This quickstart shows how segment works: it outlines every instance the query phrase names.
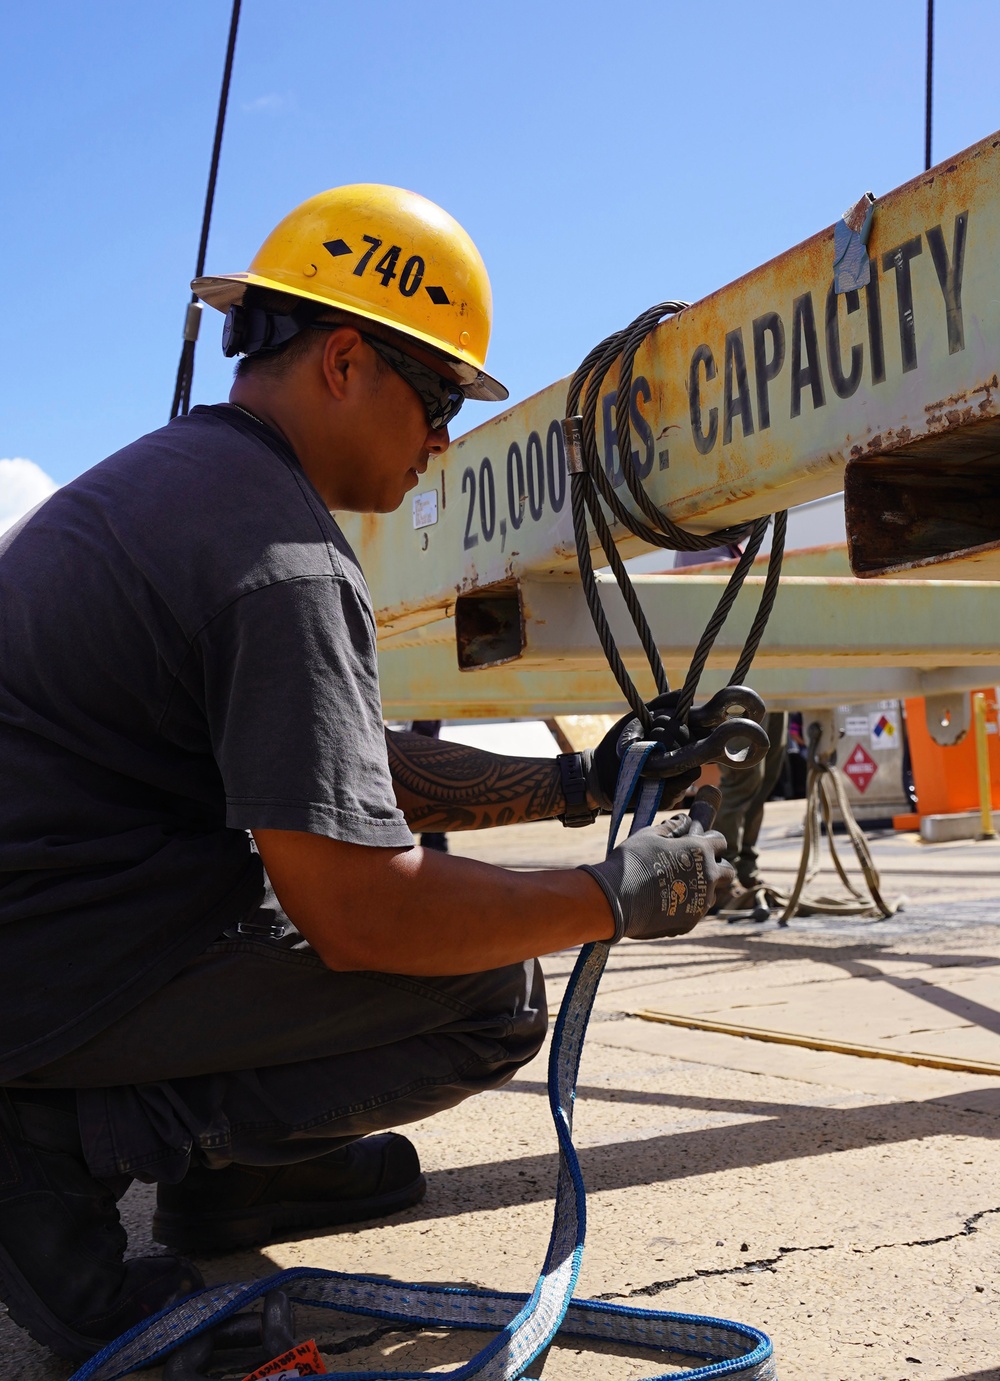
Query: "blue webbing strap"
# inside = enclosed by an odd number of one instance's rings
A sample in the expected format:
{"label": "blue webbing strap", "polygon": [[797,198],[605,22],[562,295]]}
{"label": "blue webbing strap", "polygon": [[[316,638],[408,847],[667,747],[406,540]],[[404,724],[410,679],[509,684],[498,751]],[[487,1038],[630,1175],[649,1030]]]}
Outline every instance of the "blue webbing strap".
{"label": "blue webbing strap", "polygon": [[[69,1381],[113,1381],[160,1359],[184,1341],[245,1308],[271,1290],[282,1289],[294,1302],[421,1327],[449,1327],[493,1332],[496,1336],[467,1363],[447,1373],[455,1381],[509,1381],[529,1377],[528,1368],[558,1334],[658,1348],[692,1359],[691,1367],[656,1374],[645,1381],[681,1376],[686,1381],[730,1377],[746,1381],[775,1381],[773,1350],[768,1336],[750,1326],[714,1318],[573,1299],[587,1229],[585,1190],[571,1134],[576,1083],[585,1032],[610,946],[600,941],[582,947],[554,1026],[549,1063],[549,1100],[560,1150],[553,1226],[542,1271],[531,1295],[389,1282],[382,1278],[304,1267],[290,1268],[248,1285],[239,1283],[210,1287],[132,1328],[79,1368]],[[611,820],[608,850],[613,848],[620,824],[654,743],[633,743],[623,759]],[[642,784],[631,832],[652,822],[662,794],[662,782],[648,781]],[[337,1372],[346,1381],[430,1381],[430,1372],[381,1371]]]}

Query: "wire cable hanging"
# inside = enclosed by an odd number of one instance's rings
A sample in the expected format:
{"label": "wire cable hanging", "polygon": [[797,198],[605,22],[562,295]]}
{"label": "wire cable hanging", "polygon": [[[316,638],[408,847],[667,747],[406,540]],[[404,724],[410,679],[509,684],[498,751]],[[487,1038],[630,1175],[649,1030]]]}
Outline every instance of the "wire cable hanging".
{"label": "wire cable hanging", "polygon": [[[203,276],[216,186],[242,0],[233,0],[224,70],[217,114],[215,132],[194,278]],[[202,307],[196,296],[192,293],[185,315],[182,350],[179,362],[170,414],[170,418],[188,414],[193,379],[195,347],[200,324]]]}
{"label": "wire cable hanging", "polygon": [[933,68],[934,8],[934,0],[927,0],[926,27],[926,66],[925,89],[925,134],[924,167],[925,171],[931,167],[932,157],[932,124]]}
{"label": "wire cable hanging", "polygon": [[[571,504],[579,568],[586,599],[605,655],[626,700],[647,733],[654,718],[620,655],[605,614],[593,568],[587,523],[588,515],[633,622],[660,697],[670,690],[661,656],[601,506],[602,499],[618,523],[650,546],[685,551],[704,551],[745,540],[746,545],[700,641],[671,716],[678,725],[686,725],[702,674],[717,638],[753,564],[771,521],[770,517],[700,535],[675,525],[649,498],[633,456],[630,411],[634,361],[640,347],[663,320],[690,305],[681,301],[665,301],[643,312],[630,325],[606,338],[588,353],[570,381],[563,427],[571,486]],[[747,674],[761,640],[778,591],[787,520],[786,512],[775,514],[771,551],[760,605],[728,686],[739,686]],[[605,380],[617,360],[620,368],[615,400],[617,449],[625,485],[643,515],[638,517],[621,501],[610,476],[597,448],[596,419]]]}

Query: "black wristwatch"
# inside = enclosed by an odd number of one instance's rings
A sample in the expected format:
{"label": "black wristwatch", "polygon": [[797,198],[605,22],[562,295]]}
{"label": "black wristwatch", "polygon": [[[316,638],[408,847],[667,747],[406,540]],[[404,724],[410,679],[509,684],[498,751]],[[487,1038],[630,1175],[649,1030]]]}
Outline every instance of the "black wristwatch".
{"label": "black wristwatch", "polygon": [[600,812],[590,807],[587,801],[586,786],[586,776],[583,758],[579,752],[561,754],[557,756],[560,772],[562,790],[566,804],[566,811],[558,817],[565,827],[576,828],[592,824]]}

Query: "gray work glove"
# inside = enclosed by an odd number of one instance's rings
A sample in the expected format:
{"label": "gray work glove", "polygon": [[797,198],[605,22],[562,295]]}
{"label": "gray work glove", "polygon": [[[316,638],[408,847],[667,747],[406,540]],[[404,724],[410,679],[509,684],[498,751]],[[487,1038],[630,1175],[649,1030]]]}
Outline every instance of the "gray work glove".
{"label": "gray work glove", "polygon": [[732,882],[735,876],[732,866],[720,857],[727,844],[723,835],[713,829],[706,833],[700,823],[683,814],[661,824],[640,830],[618,845],[604,861],[595,865],[580,865],[598,882],[607,897],[616,922],[612,944],[627,938],[647,940],[688,933],[714,904],[716,892]]}

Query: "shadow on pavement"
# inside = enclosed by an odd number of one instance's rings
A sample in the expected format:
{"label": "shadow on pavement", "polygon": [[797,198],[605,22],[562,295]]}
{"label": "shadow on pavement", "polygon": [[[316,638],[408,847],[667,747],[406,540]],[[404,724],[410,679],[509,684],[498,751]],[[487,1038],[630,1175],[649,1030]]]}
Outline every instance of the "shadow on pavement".
{"label": "shadow on pavement", "polygon": [[[589,1193],[604,1192],[711,1174],[735,1168],[758,1167],[876,1145],[898,1144],[961,1131],[962,1136],[1000,1141],[1000,1120],[956,1108],[950,1096],[920,1102],[882,1103],[844,1109],[815,1105],[757,1103],[752,1101],[662,1095],[663,1101],[681,1107],[732,1114],[755,1120],[677,1132],[577,1149]],[[553,1198],[557,1158],[555,1152],[432,1172],[427,1176],[430,1190],[426,1201],[407,1213],[414,1220],[448,1217],[457,1213],[500,1209],[524,1203],[545,1201]]]}
{"label": "shadow on pavement", "polygon": [[[789,941],[775,941],[752,935],[705,935],[688,942],[699,947],[736,954],[755,965],[768,959],[810,961],[831,968],[839,968],[851,978],[859,978],[898,989],[981,1028],[1000,1035],[1000,1011],[935,984],[928,978],[886,973],[870,962],[884,955],[894,961],[925,964],[928,968],[977,969],[1000,965],[1000,957],[989,955],[950,955],[913,953],[878,944],[853,945],[831,948]],[[670,942],[675,953],[684,948],[684,941]],[[668,956],[664,955],[662,968],[672,967]]]}

